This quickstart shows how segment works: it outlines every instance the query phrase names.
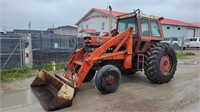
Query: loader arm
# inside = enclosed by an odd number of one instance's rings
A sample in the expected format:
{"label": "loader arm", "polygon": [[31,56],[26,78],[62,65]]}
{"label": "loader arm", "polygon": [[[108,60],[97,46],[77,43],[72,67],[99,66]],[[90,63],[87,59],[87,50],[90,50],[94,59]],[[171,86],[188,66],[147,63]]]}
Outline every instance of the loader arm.
{"label": "loader arm", "polygon": [[[132,36],[133,38],[132,32],[133,28],[128,28],[128,29],[114,37],[104,44],[102,45],[91,53],[87,55],[83,56],[85,54],[79,54],[83,52],[77,52],[72,55],[72,57],[76,57],[76,55],[83,55],[80,57],[82,57],[86,58],[81,60],[76,58],[71,58],[70,60],[70,64],[69,64],[64,76],[66,79],[71,80],[68,82],[73,82],[73,88],[74,86],[77,90],[81,85],[88,72],[95,63],[96,61],[103,60],[118,60],[122,59],[124,60],[123,67],[127,69],[132,67],[132,43],[133,45]],[[107,49],[108,49],[116,43],[119,43],[112,53],[105,53]],[[74,70],[75,65],[77,65],[77,64],[81,66],[78,72],[79,73],[74,73],[73,68]],[[119,49],[122,45],[125,45],[126,47],[126,51],[118,51]]]}
{"label": "loader arm", "polygon": [[[124,60],[123,67],[126,68],[131,68],[132,66],[132,52],[133,54],[132,48],[133,44],[132,39],[133,37],[132,32],[133,28],[130,28],[114,37],[110,37],[111,39],[92,52],[93,53],[87,54],[85,53],[85,49],[83,48],[76,51],[72,54],[66,68],[65,67],[65,71],[62,76],[55,74],[55,76],[50,74],[44,70],[42,70],[38,76],[35,79],[31,85],[31,87],[33,91],[41,103],[45,108],[47,110],[55,110],[67,107],[70,107],[72,104],[73,98],[75,94],[80,87],[88,73],[95,63],[96,62],[100,60]],[[106,51],[116,43],[120,43],[115,48],[112,53],[107,53]],[[118,50],[124,45],[126,49],[123,51]],[[79,70],[76,70],[77,65],[80,67]]]}

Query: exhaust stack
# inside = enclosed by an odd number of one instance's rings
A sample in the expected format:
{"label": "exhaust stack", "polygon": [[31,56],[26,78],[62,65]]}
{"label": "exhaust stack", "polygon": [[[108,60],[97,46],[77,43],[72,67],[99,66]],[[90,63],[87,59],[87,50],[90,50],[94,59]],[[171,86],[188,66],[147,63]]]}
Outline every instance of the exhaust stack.
{"label": "exhaust stack", "polygon": [[109,36],[111,36],[112,24],[112,8],[109,4]]}

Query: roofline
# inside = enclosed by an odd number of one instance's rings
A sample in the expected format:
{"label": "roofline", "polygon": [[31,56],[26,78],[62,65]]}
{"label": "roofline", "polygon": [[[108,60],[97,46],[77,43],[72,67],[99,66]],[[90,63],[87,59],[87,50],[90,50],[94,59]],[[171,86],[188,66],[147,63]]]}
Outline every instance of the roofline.
{"label": "roofline", "polygon": [[68,27],[71,28],[77,29],[77,27],[76,26],[66,25],[65,26],[61,26],[57,27],[57,29],[62,28]]}
{"label": "roofline", "polygon": [[169,23],[161,22],[161,24],[169,25],[180,26],[190,27],[194,27],[199,28],[200,26],[193,25],[189,25],[177,24]]}
{"label": "roofline", "polygon": [[[93,11],[96,11],[100,13],[105,13],[103,14],[110,15],[104,12],[102,12],[95,8],[93,8],[89,10],[78,22],[77,21],[75,25],[77,25],[86,17]],[[117,17],[115,16],[111,15],[113,16],[111,17]]]}

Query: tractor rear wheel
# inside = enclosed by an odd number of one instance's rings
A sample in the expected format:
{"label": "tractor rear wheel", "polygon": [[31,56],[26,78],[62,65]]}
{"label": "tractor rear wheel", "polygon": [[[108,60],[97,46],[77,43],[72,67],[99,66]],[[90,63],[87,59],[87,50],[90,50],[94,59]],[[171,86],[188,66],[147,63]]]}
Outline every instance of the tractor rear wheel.
{"label": "tractor rear wheel", "polygon": [[148,50],[145,55],[145,61],[144,68],[145,74],[150,81],[154,83],[158,83],[160,84],[169,82],[173,77],[175,73],[177,65],[177,59],[176,54],[174,50],[169,44],[165,43],[156,43],[155,45],[151,46]]}
{"label": "tractor rear wheel", "polygon": [[106,94],[115,92],[118,88],[120,84],[121,80],[121,73],[119,69],[115,66],[111,65],[106,65],[102,67],[97,73],[95,79],[95,85],[98,90],[103,94]]}

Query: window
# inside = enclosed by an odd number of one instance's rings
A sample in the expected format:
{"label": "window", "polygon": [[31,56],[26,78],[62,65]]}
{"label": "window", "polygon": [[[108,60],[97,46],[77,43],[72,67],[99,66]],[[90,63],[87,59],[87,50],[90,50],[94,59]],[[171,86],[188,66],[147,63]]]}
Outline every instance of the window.
{"label": "window", "polygon": [[88,24],[87,23],[86,28],[88,28]]}
{"label": "window", "polygon": [[81,25],[81,29],[83,29],[83,25]]}
{"label": "window", "polygon": [[102,26],[102,30],[104,30],[105,24],[103,21]]}
{"label": "window", "polygon": [[167,28],[168,29],[170,29],[169,25]]}
{"label": "window", "polygon": [[170,41],[170,38],[164,38],[164,41]]}
{"label": "window", "polygon": [[133,34],[137,34],[137,29],[136,18],[126,18],[124,19],[118,20],[118,33],[121,33],[122,32],[128,28],[133,27]]}
{"label": "window", "polygon": [[148,20],[146,19],[141,19],[141,27],[142,35],[145,36],[150,36],[148,24]]}
{"label": "window", "polygon": [[178,38],[174,38],[171,40],[175,41],[178,41]]}
{"label": "window", "polygon": [[190,41],[197,41],[197,38],[191,38]]}
{"label": "window", "polygon": [[150,22],[151,24],[151,30],[152,36],[160,37],[161,35],[160,34],[160,30],[158,24],[158,22],[156,21],[152,21]]}

